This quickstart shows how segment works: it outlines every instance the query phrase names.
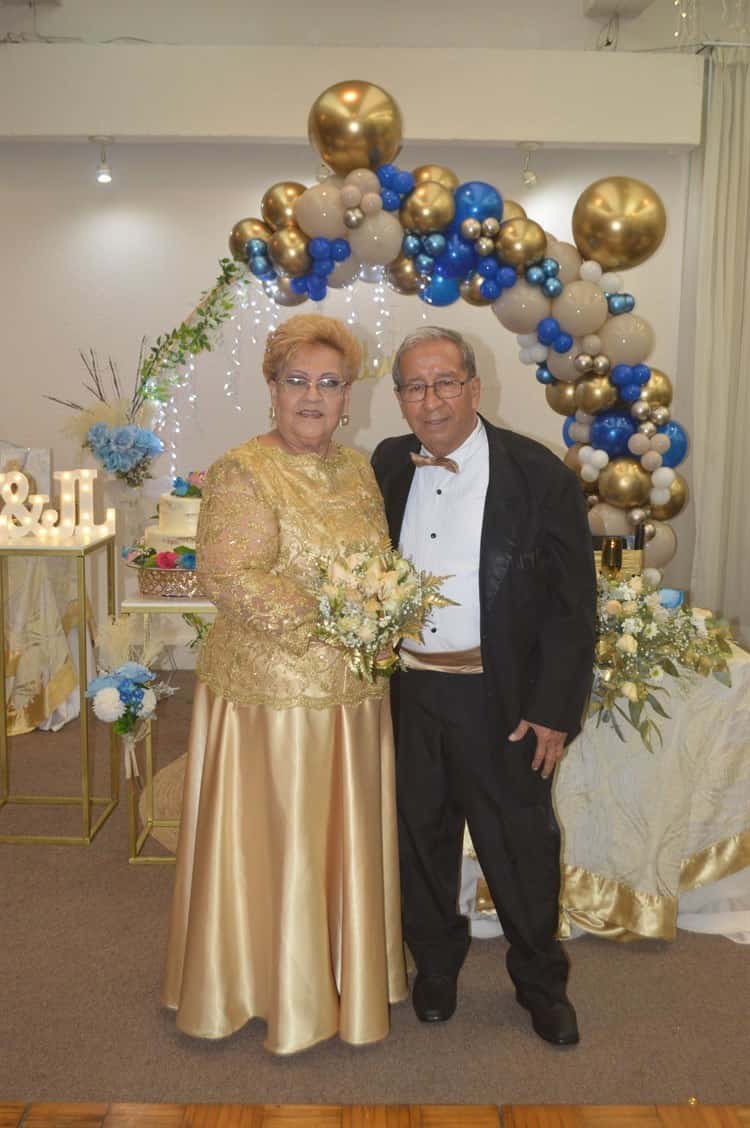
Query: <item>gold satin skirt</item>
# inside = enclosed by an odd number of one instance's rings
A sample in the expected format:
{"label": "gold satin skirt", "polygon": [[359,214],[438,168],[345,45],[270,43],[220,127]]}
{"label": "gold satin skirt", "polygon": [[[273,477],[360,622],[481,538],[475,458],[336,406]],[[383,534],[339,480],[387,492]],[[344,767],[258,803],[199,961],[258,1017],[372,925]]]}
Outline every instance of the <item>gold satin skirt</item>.
{"label": "gold satin skirt", "polygon": [[407,988],[401,932],[393,742],[388,697],[318,710],[299,707],[278,711],[264,705],[237,705],[197,682],[185,778],[175,881],[162,1002],[176,1012],[177,1027],[189,1035],[206,1038],[226,1037],[255,1016],[267,1021],[266,1049],[281,1054],[298,1052],[338,1033],[347,1043],[363,1044],[383,1039],[389,1031],[389,1003],[406,998]]}

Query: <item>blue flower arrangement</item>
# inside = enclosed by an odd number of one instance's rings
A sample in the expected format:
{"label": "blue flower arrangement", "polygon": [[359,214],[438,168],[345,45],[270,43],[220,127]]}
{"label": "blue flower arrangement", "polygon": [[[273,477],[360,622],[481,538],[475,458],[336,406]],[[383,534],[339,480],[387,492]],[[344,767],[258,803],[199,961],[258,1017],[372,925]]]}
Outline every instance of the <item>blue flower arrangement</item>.
{"label": "blue flower arrangement", "polygon": [[120,426],[111,427],[103,422],[97,422],[89,428],[83,445],[91,450],[95,458],[102,463],[104,469],[127,482],[128,485],[136,487],[141,485],[150,475],[151,460],[164,451],[163,441],[152,431],[132,423]]}
{"label": "blue flower arrangement", "polygon": [[100,720],[114,724],[115,731],[122,736],[132,733],[139,720],[147,720],[155,713],[158,696],[150,684],[157,677],[148,668],[131,660],[109,673],[99,676],[90,682],[85,695],[92,700],[95,714]]}

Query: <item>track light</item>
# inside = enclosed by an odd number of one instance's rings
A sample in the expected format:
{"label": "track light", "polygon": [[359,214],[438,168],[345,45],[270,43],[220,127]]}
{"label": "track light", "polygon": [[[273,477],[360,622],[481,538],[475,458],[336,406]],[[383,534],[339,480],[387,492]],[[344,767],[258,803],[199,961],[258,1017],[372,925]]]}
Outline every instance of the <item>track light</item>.
{"label": "track light", "polygon": [[107,159],[107,145],[112,144],[112,138],[103,136],[94,136],[89,139],[93,142],[100,145],[100,160],[96,172],[96,181],[101,184],[107,184],[111,183],[113,178],[111,169]]}
{"label": "track light", "polygon": [[538,182],[538,175],[530,166],[531,156],[541,145],[536,142],[522,142],[517,146],[523,154],[523,159],[521,171],[521,178],[525,188],[533,188]]}

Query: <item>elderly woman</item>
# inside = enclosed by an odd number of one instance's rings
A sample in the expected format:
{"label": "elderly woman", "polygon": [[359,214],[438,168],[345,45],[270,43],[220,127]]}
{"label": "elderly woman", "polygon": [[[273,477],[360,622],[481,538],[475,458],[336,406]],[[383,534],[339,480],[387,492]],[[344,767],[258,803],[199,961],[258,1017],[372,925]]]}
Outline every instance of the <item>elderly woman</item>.
{"label": "elderly woman", "polygon": [[267,1021],[266,1049],[287,1055],[337,1034],[348,1043],[363,1044],[382,1039],[389,1030],[389,1004],[407,995],[400,926],[392,736],[384,678],[371,685],[349,673],[342,652],[315,640],[317,602],[311,591],[316,557],[355,543],[383,544],[388,537],[380,495],[366,458],[332,440],[337,427],[346,425],[350,386],[361,364],[361,348],[345,326],[329,317],[293,316],[268,337],[263,364],[275,429],[225,453],[207,473],[198,532],[198,568],[203,591],[219,608],[215,624],[201,652],[190,736],[163,1002],[177,1012],[177,1027],[194,1036],[220,1039],[256,1016]]}

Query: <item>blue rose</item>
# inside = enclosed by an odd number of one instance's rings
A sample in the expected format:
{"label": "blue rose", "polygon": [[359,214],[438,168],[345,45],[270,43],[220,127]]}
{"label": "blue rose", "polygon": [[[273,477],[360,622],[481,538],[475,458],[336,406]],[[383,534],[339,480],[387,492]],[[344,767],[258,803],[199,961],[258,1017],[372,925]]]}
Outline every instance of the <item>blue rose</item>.
{"label": "blue rose", "polygon": [[180,497],[186,497],[189,489],[189,484],[187,480],[180,476],[179,476],[174,479],[173,486],[173,494]]}
{"label": "blue rose", "polygon": [[141,686],[129,681],[124,681],[118,688],[121,701],[129,708],[137,710],[143,700],[144,690]]}
{"label": "blue rose", "polygon": [[193,552],[188,552],[180,555],[180,566],[187,570],[195,570],[196,566],[196,554]]}
{"label": "blue rose", "polygon": [[130,661],[118,667],[116,674],[122,678],[138,683],[146,683],[154,680],[156,676],[148,667],[136,662]]}
{"label": "blue rose", "polygon": [[115,449],[121,452],[126,451],[130,451],[133,447],[137,438],[138,428],[133,424],[114,428],[112,434],[112,444]]}
{"label": "blue rose", "polygon": [[112,674],[100,676],[90,682],[87,688],[86,693],[87,698],[93,698],[101,689],[108,688],[119,688],[119,678]]}

